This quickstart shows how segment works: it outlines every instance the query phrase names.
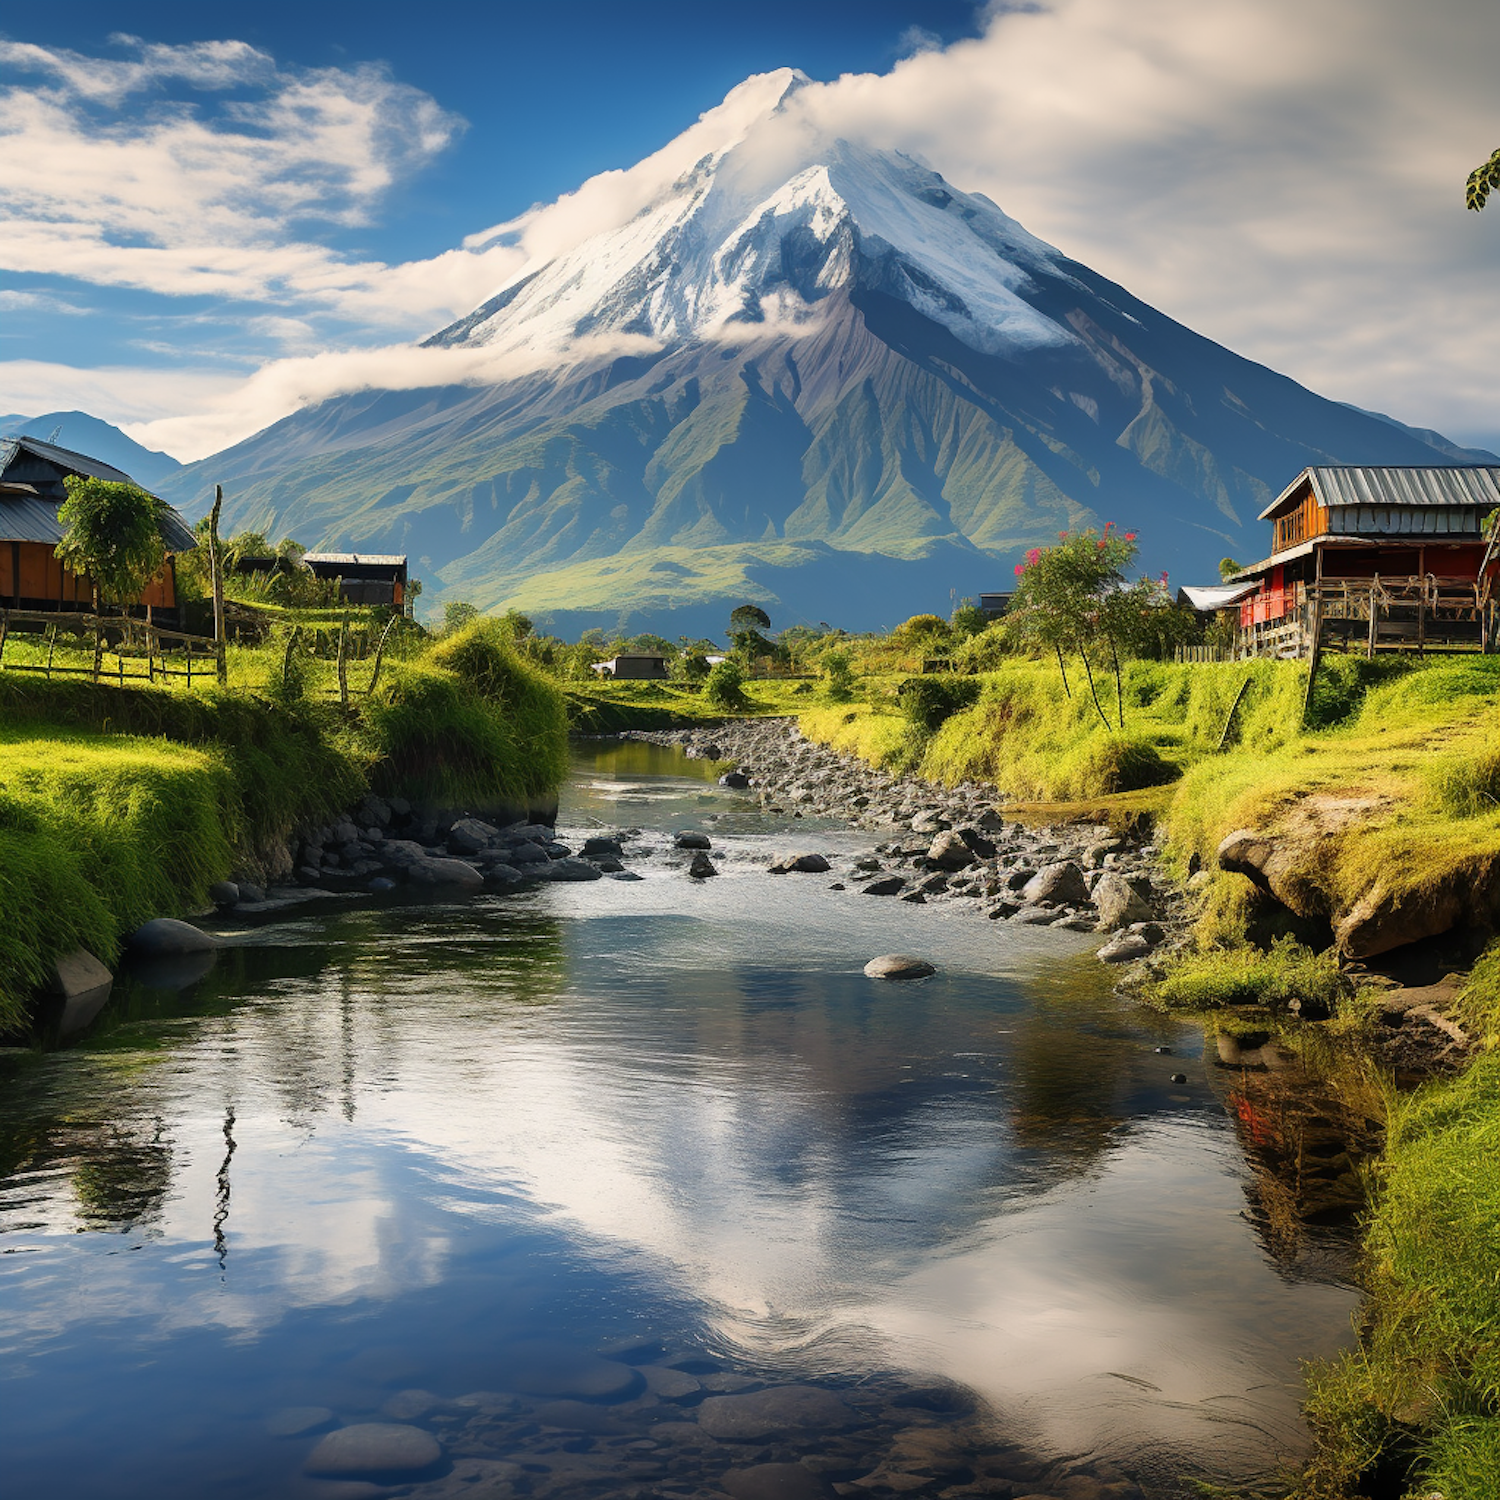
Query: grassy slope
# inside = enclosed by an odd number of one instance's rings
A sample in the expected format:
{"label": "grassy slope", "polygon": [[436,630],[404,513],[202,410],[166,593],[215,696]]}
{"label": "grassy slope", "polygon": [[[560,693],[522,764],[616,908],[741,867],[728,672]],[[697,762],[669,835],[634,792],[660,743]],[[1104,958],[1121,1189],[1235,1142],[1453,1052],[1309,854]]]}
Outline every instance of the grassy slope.
{"label": "grassy slope", "polygon": [[[258,691],[281,673],[280,647],[231,652],[231,689],[202,685],[119,686],[0,672],[0,907],[8,918],[0,937],[0,1028],[20,1024],[53,959],[79,945],[112,962],[122,934],[146,918],[200,907],[208,884],[286,839],[296,826],[352,804],[369,787],[450,804],[527,806],[555,793],[566,773],[566,709],[558,689],[513,655],[492,622],[479,624],[422,655],[390,662],[376,691],[346,716],[335,706],[329,663],[311,663],[310,692],[301,702],[276,707]],[[368,684],[372,663],[349,669],[359,688]]]}

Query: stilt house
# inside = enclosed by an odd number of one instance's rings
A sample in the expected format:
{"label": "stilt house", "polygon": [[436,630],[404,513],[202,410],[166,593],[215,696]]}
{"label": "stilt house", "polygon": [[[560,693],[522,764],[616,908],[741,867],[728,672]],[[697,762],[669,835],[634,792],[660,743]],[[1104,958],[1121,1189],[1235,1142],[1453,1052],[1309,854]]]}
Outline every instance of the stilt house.
{"label": "stilt house", "polygon": [[[135,484],[129,475],[97,459],[26,436],[0,441],[0,607],[38,612],[90,610],[93,602],[91,581],[64,568],[54,552],[64,533],[57,513],[67,495],[63,480],[70,475]],[[179,514],[169,509],[162,523],[162,538],[169,554],[162,570],[133,605],[150,607],[170,620],[177,607],[175,555],[196,548],[196,537]]]}
{"label": "stilt house", "polygon": [[1416,467],[1321,466],[1304,470],[1259,517],[1272,525],[1271,555],[1228,580],[1240,588],[1238,655],[1310,657],[1316,649],[1362,650],[1370,656],[1384,649],[1494,649],[1499,560],[1489,516],[1500,507],[1500,466]]}

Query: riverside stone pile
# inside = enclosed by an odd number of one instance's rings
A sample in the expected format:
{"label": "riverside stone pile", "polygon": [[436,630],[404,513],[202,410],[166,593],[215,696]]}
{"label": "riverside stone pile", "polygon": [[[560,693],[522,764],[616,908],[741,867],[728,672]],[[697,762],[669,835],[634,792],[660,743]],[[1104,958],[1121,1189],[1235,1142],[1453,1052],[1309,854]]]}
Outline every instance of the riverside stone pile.
{"label": "riverside stone pile", "polygon": [[964,1389],[948,1385],[920,1386],[874,1372],[852,1388],[777,1380],[697,1354],[646,1346],[605,1351],[608,1356],[532,1346],[543,1363],[498,1370],[505,1387],[447,1395],[421,1388],[370,1394],[364,1406],[292,1408],[268,1415],[266,1432],[291,1446],[317,1494],[372,1497],[395,1493],[421,1500],[543,1500],[691,1500],[832,1500],[836,1497],[907,1495],[955,1500],[1032,1496],[1036,1500],[1142,1500],[1142,1491],[1105,1461],[1041,1459],[1003,1438]]}
{"label": "riverside stone pile", "polygon": [[[1098,955],[1106,963],[1123,963],[1150,955],[1180,926],[1184,900],[1175,886],[1161,878],[1153,843],[1119,836],[1097,823],[1032,828],[1006,819],[996,791],[971,782],[947,788],[915,778],[898,778],[805,739],[793,719],[740,721],[684,731],[632,732],[629,737],[681,748],[688,756],[728,764],[720,784],[753,791],[766,810],[795,816],[836,818],[889,835],[840,875],[839,887],[874,897],[895,897],[911,903],[963,902],[992,919],[1063,930],[1111,933]],[[788,852],[771,861],[771,873],[829,871],[828,861],[819,854]]]}
{"label": "riverside stone pile", "polygon": [[558,840],[554,827],[518,822],[501,828],[459,812],[438,813],[414,808],[402,799],[367,797],[350,814],[304,833],[295,850],[297,885],[264,890],[248,882],[220,881],[211,892],[217,906],[238,916],[268,915],[323,893],[390,891],[400,886],[458,891],[507,890],[542,881],[568,882],[636,878],[625,869],[620,835],[589,837],[578,850]]}

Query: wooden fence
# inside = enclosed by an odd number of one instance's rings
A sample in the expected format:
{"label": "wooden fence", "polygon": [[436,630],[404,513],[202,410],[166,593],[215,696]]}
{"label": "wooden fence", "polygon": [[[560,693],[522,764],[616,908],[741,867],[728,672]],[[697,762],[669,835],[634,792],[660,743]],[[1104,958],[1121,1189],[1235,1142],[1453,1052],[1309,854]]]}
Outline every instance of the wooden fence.
{"label": "wooden fence", "polygon": [[[0,609],[0,669],[63,676],[84,676],[96,681],[154,681],[158,678],[183,677],[190,687],[196,677],[223,676],[223,646],[210,638],[162,628],[149,621],[126,616],[97,616],[86,613],[63,612],[55,613]],[[46,648],[46,662],[28,663],[6,658],[6,649],[13,636],[40,635]],[[64,665],[54,661],[58,640],[63,635],[82,638],[79,648],[95,650],[94,664],[86,667]],[[105,668],[101,658],[106,647],[116,656],[113,669]],[[145,670],[127,670],[127,663],[144,664]]]}

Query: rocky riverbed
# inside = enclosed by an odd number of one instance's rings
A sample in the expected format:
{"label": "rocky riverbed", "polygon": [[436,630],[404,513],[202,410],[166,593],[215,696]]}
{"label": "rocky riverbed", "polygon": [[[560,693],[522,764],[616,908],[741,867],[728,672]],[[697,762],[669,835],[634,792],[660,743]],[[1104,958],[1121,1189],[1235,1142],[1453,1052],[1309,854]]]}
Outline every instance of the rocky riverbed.
{"label": "rocky riverbed", "polygon": [[510,1389],[444,1394],[422,1389],[400,1389],[375,1410],[338,1414],[326,1407],[293,1408],[271,1414],[267,1431],[307,1448],[302,1464],[310,1495],[333,1500],[370,1500],[399,1494],[418,1500],[507,1500],[521,1496],[628,1500],[810,1500],[908,1495],[956,1500],[1141,1500],[1142,1490],[1109,1462],[1039,1458],[1004,1438],[961,1387],[919,1386],[877,1374],[852,1387],[763,1379],[711,1357],[651,1346],[593,1352],[540,1343],[521,1351]]}
{"label": "rocky riverbed", "polygon": [[938,901],[963,903],[988,919],[1110,935],[1098,955],[1109,964],[1141,959],[1179,938],[1183,915],[1183,895],[1160,871],[1155,844],[1094,824],[1030,827],[1006,818],[994,789],[969,782],[948,789],[916,778],[897,778],[803,738],[793,719],[732,721],[712,728],[630,733],[628,737],[681,748],[688,756],[728,764],[720,784],[753,792],[768,810],[799,816],[840,818],[884,837],[845,870],[834,870],[822,855],[790,849],[769,865],[772,873],[833,873],[850,892],[923,904]]}

